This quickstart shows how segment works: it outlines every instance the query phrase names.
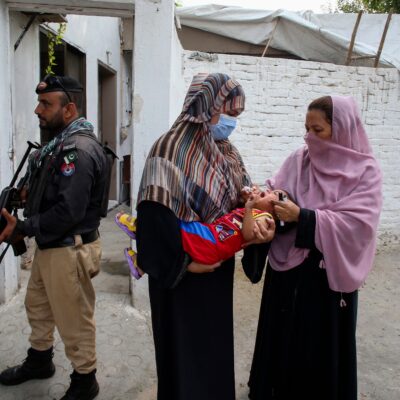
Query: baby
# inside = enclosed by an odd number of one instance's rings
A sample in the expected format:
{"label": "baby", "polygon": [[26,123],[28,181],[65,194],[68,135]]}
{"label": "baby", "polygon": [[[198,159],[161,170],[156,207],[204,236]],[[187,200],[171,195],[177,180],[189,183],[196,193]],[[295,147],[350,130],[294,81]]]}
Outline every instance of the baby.
{"label": "baby", "polygon": [[[262,227],[269,232],[269,242],[273,238],[275,230],[275,222],[273,216],[274,211],[272,201],[278,199],[278,192],[269,190],[263,191],[253,191],[249,188],[243,188],[242,197],[246,200],[244,208],[237,208],[209,224],[195,221],[189,222],[180,221],[182,242],[184,251],[197,263],[211,265],[230,258],[245,246],[254,242],[257,238],[257,232]],[[116,224],[134,240],[136,237],[136,218],[126,213],[118,213],[115,218]],[[136,253],[131,247],[124,250],[132,274],[137,280],[143,275],[143,271],[136,264]]]}

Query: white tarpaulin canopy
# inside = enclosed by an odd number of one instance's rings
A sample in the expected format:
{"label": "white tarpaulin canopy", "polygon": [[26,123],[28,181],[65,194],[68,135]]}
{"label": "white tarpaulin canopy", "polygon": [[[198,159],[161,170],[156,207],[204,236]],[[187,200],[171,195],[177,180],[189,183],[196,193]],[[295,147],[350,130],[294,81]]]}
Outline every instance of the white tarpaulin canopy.
{"label": "white tarpaulin canopy", "polygon": [[[357,19],[357,14],[332,13],[328,14],[315,14],[311,11],[299,12],[280,10],[275,11],[248,9],[237,7],[215,5],[211,5],[177,8],[176,13],[182,25],[188,26],[257,45],[265,45],[273,32],[273,37],[270,43],[271,47],[291,53],[303,59],[344,65],[351,40],[352,33]],[[387,14],[364,14],[359,25],[353,51],[353,56],[376,56],[387,18]],[[400,69],[400,14],[393,14],[386,37],[379,63]]]}

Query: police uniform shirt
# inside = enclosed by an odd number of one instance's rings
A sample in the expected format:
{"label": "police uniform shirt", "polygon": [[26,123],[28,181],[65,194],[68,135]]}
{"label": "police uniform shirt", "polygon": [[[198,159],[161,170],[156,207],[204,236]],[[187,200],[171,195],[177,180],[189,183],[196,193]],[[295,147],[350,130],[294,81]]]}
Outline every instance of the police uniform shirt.
{"label": "police uniform shirt", "polygon": [[83,234],[97,229],[100,223],[101,213],[101,205],[104,194],[106,182],[106,157],[102,147],[93,134],[89,132],[79,131],[65,140],[59,151],[56,150],[54,155],[48,155],[43,164],[41,173],[46,175],[46,186],[39,207],[39,213],[28,217],[25,221],[19,224],[19,229],[28,236],[34,236],[39,245],[56,241],[68,235]]}

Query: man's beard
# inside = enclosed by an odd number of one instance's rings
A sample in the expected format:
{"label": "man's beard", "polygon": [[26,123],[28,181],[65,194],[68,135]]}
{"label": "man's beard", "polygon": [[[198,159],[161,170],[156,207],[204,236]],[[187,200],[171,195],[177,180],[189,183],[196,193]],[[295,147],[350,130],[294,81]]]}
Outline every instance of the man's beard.
{"label": "man's beard", "polygon": [[44,120],[45,124],[44,126],[40,124],[41,121],[39,120],[39,125],[40,129],[42,132],[42,141],[47,142],[48,142],[60,133],[64,128],[65,127],[65,123],[61,112],[57,113],[59,114],[54,115],[54,117],[49,121],[45,121]]}
{"label": "man's beard", "polygon": [[40,128],[48,134],[48,136],[52,138],[59,134],[64,128],[65,124],[64,120],[62,116],[62,112],[61,111],[55,115],[50,121],[44,121],[45,125],[43,126],[39,123]]}

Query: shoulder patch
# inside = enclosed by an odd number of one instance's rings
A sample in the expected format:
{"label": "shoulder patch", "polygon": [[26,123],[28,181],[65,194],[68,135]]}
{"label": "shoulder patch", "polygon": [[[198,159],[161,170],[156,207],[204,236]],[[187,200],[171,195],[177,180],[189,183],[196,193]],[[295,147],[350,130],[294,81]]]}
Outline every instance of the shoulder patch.
{"label": "shoulder patch", "polygon": [[72,151],[70,152],[64,156],[64,161],[67,165],[68,164],[75,162],[78,158],[78,154],[77,151]]}
{"label": "shoulder patch", "polygon": [[70,164],[64,163],[61,167],[61,172],[64,176],[68,177],[74,174],[75,172],[75,166],[73,162],[69,163]]}

